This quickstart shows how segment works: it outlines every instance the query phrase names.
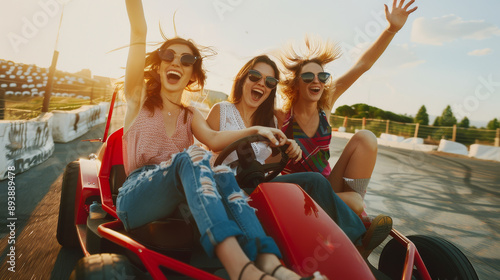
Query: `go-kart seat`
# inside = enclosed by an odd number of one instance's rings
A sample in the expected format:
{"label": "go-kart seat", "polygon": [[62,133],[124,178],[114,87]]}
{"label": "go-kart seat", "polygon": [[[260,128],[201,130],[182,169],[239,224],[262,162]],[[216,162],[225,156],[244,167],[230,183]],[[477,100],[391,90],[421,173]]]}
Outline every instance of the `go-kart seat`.
{"label": "go-kart seat", "polygon": [[122,186],[125,181],[127,177],[124,168],[123,164],[118,164],[120,165],[114,165],[111,167],[109,180],[111,191],[111,192],[113,199],[113,203],[116,204],[116,199],[118,192],[119,188]]}
{"label": "go-kart seat", "polygon": [[[128,235],[145,245],[161,251],[190,251],[196,242],[197,229],[192,219],[187,206],[181,204],[172,215],[161,220],[152,222],[128,232]],[[123,128],[121,128],[109,136],[106,142],[106,149],[103,156],[99,176],[101,180],[101,185],[104,189],[107,180],[109,183],[109,187],[113,205],[115,205],[119,189],[125,181],[127,176],[125,172],[123,163],[122,142]],[[105,197],[107,192],[103,191]]]}

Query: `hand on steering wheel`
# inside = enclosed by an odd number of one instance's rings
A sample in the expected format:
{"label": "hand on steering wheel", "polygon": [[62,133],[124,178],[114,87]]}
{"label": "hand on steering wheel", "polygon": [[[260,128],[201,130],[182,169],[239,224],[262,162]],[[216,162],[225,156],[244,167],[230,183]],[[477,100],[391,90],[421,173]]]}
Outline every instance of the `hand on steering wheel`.
{"label": "hand on steering wheel", "polygon": [[270,181],[282,171],[288,162],[288,154],[286,153],[288,145],[281,146],[273,149],[278,149],[281,153],[281,162],[262,164],[257,161],[254,151],[250,143],[263,141],[265,142],[269,142],[269,140],[263,136],[259,135],[252,135],[240,139],[225,148],[218,156],[215,162],[215,166],[222,164],[227,157],[234,151],[236,151],[238,160],[232,163],[231,166],[236,166],[236,179],[241,188],[255,188],[260,183]]}

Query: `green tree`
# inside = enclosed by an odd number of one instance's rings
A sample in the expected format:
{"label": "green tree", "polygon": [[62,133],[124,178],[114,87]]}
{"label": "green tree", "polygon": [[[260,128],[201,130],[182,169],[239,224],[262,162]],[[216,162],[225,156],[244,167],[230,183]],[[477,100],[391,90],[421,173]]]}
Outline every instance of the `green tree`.
{"label": "green tree", "polygon": [[342,116],[352,117],[353,116],[357,113],[355,111],[351,106],[345,105],[338,107],[335,111],[335,115]]}
{"label": "green tree", "polygon": [[417,123],[424,125],[428,125],[429,123],[429,116],[426,110],[426,109],[425,105],[422,105],[414,119],[414,122]]}
{"label": "green tree", "polygon": [[362,103],[358,103],[351,106],[346,105],[340,106],[336,109],[334,115],[340,116],[344,116],[356,118],[361,118],[366,117],[366,118],[390,120],[393,121],[407,123],[412,123],[414,119],[410,116],[402,115],[393,113],[389,111],[385,111],[379,108],[375,107]]}
{"label": "green tree", "polygon": [[381,109],[377,108],[374,112],[374,113],[373,117],[377,119],[385,119],[385,111]]}
{"label": "green tree", "polygon": [[433,126],[440,126],[441,120],[440,122],[441,117],[438,116],[434,121]]}
{"label": "green tree", "polygon": [[364,117],[369,118],[369,112],[370,106],[366,104],[362,103],[358,103],[351,106],[353,107],[355,111],[355,115],[352,117],[358,118],[362,118]]}
{"label": "green tree", "polygon": [[437,121],[437,126],[452,126],[458,123],[453,113],[450,105],[448,105],[444,110],[441,116],[436,119],[435,124],[435,126]]}
{"label": "green tree", "polygon": [[458,127],[465,128],[469,128],[470,124],[470,122],[468,118],[466,117],[464,117],[458,125]]}
{"label": "green tree", "polygon": [[489,130],[497,130],[495,129],[500,128],[500,124],[498,120],[496,119],[498,118],[494,118],[494,119],[489,122],[488,121],[487,128]]}

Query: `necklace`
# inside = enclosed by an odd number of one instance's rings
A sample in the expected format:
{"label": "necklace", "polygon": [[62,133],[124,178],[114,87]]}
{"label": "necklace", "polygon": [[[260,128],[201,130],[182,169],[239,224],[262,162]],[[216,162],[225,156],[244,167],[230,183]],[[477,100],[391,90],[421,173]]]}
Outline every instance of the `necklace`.
{"label": "necklace", "polygon": [[[167,114],[169,117],[172,116],[172,112],[168,111]],[[175,111],[173,112],[176,113],[181,109],[179,108]]]}
{"label": "necklace", "polygon": [[[170,103],[175,105],[179,107],[177,111],[175,112],[180,111],[178,110],[183,107],[182,106],[181,104],[176,104],[178,103],[174,102],[171,100],[166,96],[165,97]],[[168,116],[172,116],[172,112],[168,111],[167,114]]]}

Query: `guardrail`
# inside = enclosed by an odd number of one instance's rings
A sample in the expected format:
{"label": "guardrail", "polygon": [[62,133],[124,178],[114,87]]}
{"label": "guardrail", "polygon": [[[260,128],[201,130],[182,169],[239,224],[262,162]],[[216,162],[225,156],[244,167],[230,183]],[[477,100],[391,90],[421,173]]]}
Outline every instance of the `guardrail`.
{"label": "guardrail", "polygon": [[108,109],[110,103],[105,102],[91,106],[85,105],[78,109],[70,111],[60,111],[56,110],[51,112],[29,120],[0,121],[0,180],[7,178],[8,168],[13,169],[15,174],[23,172],[47,160],[52,154],[54,150],[54,142],[66,143],[75,139],[88,132],[92,127],[101,123],[105,122]]}

